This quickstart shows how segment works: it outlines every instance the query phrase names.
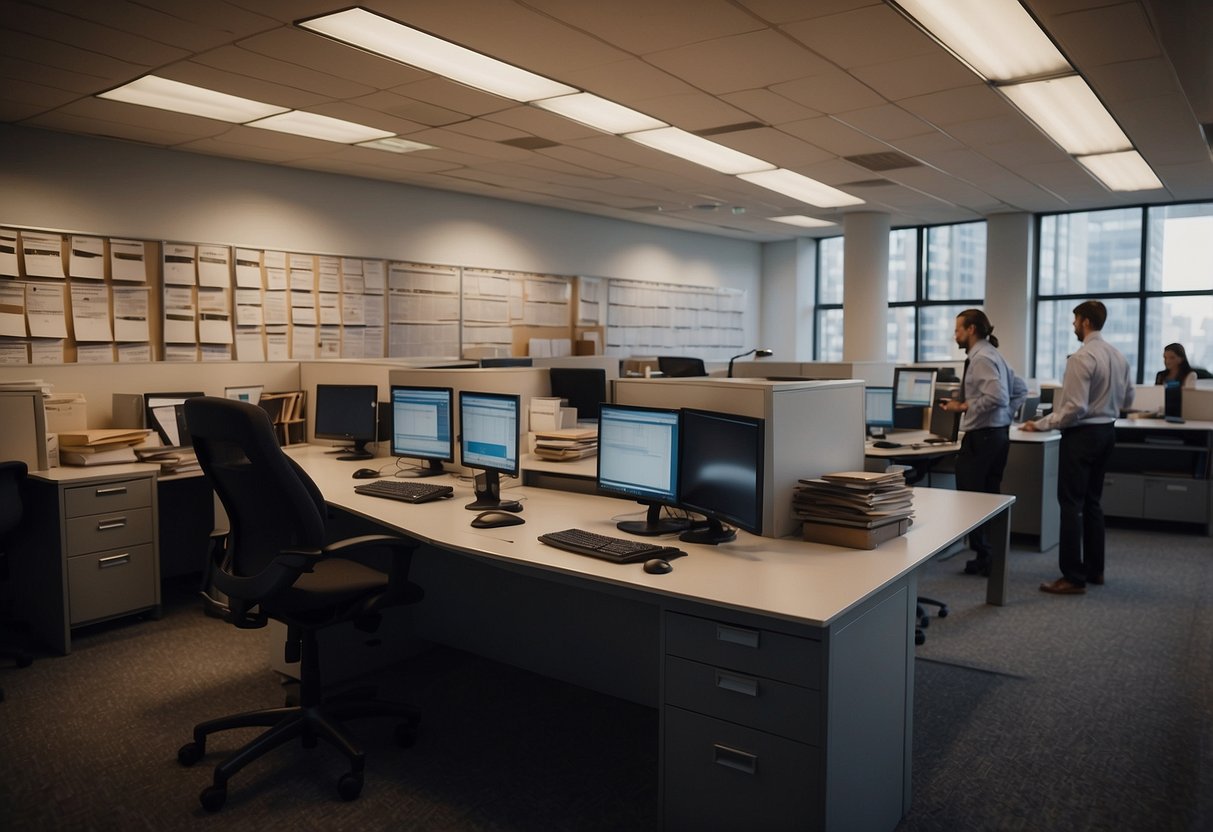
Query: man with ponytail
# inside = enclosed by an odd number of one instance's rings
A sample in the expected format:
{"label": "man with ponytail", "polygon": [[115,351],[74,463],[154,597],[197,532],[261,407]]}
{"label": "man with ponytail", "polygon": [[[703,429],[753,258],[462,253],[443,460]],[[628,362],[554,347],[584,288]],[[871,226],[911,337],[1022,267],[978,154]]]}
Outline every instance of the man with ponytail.
{"label": "man with ponytail", "polygon": [[[993,334],[993,326],[984,312],[978,309],[966,309],[955,318],[955,337],[957,345],[967,353],[959,398],[941,400],[938,406],[946,411],[963,413],[961,427],[964,433],[955,468],[956,484],[959,490],[999,493],[1009,451],[1009,430],[1014,414],[1026,398],[1027,386],[1023,379],[1017,376],[997,350],[998,340]],[[982,526],[970,533],[969,545],[976,555],[965,564],[965,574],[989,575],[991,550],[986,527]]]}

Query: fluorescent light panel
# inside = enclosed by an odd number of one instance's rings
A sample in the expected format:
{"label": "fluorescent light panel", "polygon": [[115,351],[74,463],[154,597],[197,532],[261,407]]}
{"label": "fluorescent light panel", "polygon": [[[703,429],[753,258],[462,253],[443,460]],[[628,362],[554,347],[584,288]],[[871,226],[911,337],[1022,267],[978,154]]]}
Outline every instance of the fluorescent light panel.
{"label": "fluorescent light panel", "polygon": [[493,94],[524,103],[579,92],[575,88],[562,84],[404,25],[361,8],[352,8],[340,12],[300,22],[299,26],[343,42]]}
{"label": "fluorescent light panel", "polygon": [[98,94],[100,98],[119,101],[214,119],[231,123],[244,123],[252,120],[287,112],[288,108],[263,103],[152,75],[148,75],[112,90]]}
{"label": "fluorescent light panel", "polygon": [[787,216],[769,217],[770,220],[790,225],[807,228],[815,228],[826,227],[836,225],[836,223],[830,221],[822,220],[802,215],[785,215]]}
{"label": "fluorescent light panel", "polygon": [[625,134],[625,138],[661,151],[726,174],[740,174],[773,169],[774,165],[674,127],[665,127],[658,129]]}
{"label": "fluorescent light panel", "polygon": [[392,137],[393,133],[322,115],[300,111],[292,111],[250,123],[246,126],[309,137],[329,141],[348,144]]}
{"label": "fluorescent light panel", "polygon": [[751,173],[739,174],[739,178],[754,184],[785,195],[802,202],[819,207],[833,208],[863,204],[863,200],[810,178],[786,169],[778,169]]}
{"label": "fluorescent light panel", "polygon": [[980,75],[991,81],[1006,81],[1072,72],[1071,66],[1018,0],[895,0],[896,4]]}
{"label": "fluorescent light panel", "polygon": [[1078,161],[1094,176],[1110,190],[1124,192],[1161,189],[1163,184],[1136,150],[1122,152],[1078,157]]}
{"label": "fluorescent light panel", "polygon": [[1073,75],[1068,77],[997,87],[1001,92],[1032,121],[1066,151],[1074,156],[1131,150],[1132,144],[1086,83],[1080,76]]}
{"label": "fluorescent light panel", "polygon": [[423,150],[434,149],[434,146],[397,137],[390,137],[366,142],[357,143],[359,147],[363,147],[401,154]]}
{"label": "fluorescent light panel", "polygon": [[536,106],[577,122],[611,134],[621,134],[667,127],[666,123],[611,101],[586,92],[530,102]]}

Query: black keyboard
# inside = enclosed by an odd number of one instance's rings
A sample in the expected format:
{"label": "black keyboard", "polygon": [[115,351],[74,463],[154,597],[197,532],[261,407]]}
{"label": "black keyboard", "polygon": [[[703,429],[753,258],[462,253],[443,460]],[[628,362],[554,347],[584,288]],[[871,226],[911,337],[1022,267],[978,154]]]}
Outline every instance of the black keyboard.
{"label": "black keyboard", "polygon": [[540,535],[537,539],[547,544],[568,551],[619,563],[630,563],[668,556],[680,551],[673,547],[656,545],[652,543],[608,536],[577,529],[569,529]]}
{"label": "black keyboard", "polygon": [[392,479],[359,484],[354,487],[356,493],[413,503],[421,503],[453,495],[453,488],[449,486]]}

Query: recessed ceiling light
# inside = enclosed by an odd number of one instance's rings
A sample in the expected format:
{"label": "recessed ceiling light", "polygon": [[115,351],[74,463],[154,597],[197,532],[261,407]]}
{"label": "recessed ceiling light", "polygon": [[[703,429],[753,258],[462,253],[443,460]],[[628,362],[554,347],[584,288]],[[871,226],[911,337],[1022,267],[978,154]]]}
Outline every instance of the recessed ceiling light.
{"label": "recessed ceiling light", "polygon": [[1073,155],[1083,155],[1124,151],[1132,148],[1132,144],[1080,75],[996,87],[1045,133],[1067,152]]}
{"label": "recessed ceiling light", "polygon": [[117,88],[101,93],[97,97],[209,118],[232,123],[244,123],[252,120],[286,112],[289,108],[263,103],[152,75],[148,75]]}
{"label": "recessed ceiling light", "polygon": [[625,138],[726,174],[739,174],[773,169],[774,165],[674,127],[666,127],[657,129],[625,134]]}
{"label": "recessed ceiling light", "polygon": [[817,207],[839,207],[863,204],[864,201],[842,191],[792,171],[784,169],[777,169],[752,173],[740,174],[738,178]]}
{"label": "recessed ceiling light", "polygon": [[304,136],[329,141],[349,144],[391,137],[392,133],[343,120],[312,113],[295,110],[246,124],[247,126]]}
{"label": "recessed ceiling light", "polygon": [[353,8],[300,22],[298,26],[366,50],[490,93],[521,102],[526,102],[575,93],[577,89],[527,71],[423,32],[361,8]]}
{"label": "recessed ceiling light", "polygon": [[434,149],[434,146],[398,137],[391,137],[365,142],[361,142],[356,146],[402,154],[423,150]]}
{"label": "recessed ceiling light", "polygon": [[1163,185],[1146,162],[1136,150],[1122,152],[1078,157],[1077,160],[1094,176],[1111,191],[1125,192],[1162,189]]}
{"label": "recessed ceiling light", "polygon": [[536,106],[607,133],[620,134],[666,127],[666,123],[639,112],[586,92],[531,102]]}
{"label": "recessed ceiling light", "polygon": [[770,220],[790,225],[808,228],[816,228],[832,226],[837,224],[830,221],[822,220],[802,215],[787,215],[778,217],[769,217]]}

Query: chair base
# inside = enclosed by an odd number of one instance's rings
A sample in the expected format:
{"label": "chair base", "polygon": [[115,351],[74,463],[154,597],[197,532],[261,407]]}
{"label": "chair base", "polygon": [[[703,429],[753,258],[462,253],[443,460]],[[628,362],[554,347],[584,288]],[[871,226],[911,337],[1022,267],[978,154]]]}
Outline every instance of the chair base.
{"label": "chair base", "polygon": [[925,643],[925,629],[929,626],[930,616],[923,606],[927,605],[938,607],[938,617],[942,618],[947,617],[949,612],[946,603],[923,596],[917,597],[916,612],[915,645],[921,645]]}

